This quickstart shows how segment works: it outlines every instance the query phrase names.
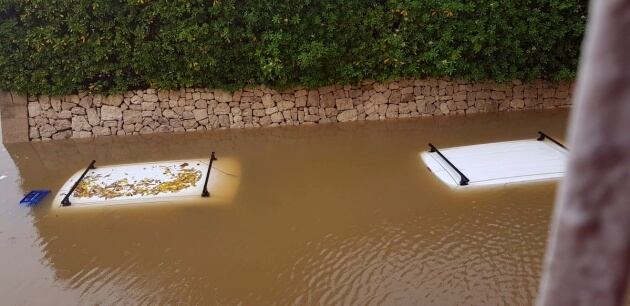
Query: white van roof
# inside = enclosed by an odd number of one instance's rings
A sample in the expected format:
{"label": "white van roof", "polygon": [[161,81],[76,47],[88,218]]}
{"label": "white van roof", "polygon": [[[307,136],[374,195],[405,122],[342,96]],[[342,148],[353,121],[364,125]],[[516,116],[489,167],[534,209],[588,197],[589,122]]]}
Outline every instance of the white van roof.
{"label": "white van roof", "polygon": [[527,182],[540,180],[557,179],[563,177],[565,172],[565,166],[568,152],[564,146],[552,138],[539,131],[541,136],[537,139],[500,142],[439,149],[429,143],[431,150],[421,153],[421,158],[431,172],[446,184],[452,187],[477,186]]}

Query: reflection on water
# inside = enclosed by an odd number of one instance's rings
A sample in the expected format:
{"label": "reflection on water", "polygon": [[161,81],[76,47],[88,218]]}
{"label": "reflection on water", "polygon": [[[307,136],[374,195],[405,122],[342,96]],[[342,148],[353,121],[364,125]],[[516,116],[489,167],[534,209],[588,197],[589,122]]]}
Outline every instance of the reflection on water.
{"label": "reflection on water", "polygon": [[[441,147],[536,137],[538,129],[562,139],[567,116],[567,111],[547,111],[320,126],[243,130],[225,130],[206,133],[136,136],[10,145],[4,153],[0,167],[12,177],[1,181],[0,232],[1,260],[0,292],[5,302],[36,304],[56,303],[197,304],[420,304],[530,304],[535,297],[555,188],[552,182],[455,192],[440,184],[421,164],[418,154],[430,141]],[[67,178],[95,158],[101,165],[165,160],[205,158],[211,150],[240,164],[240,180],[237,193],[225,206],[201,201],[194,205],[118,206],[84,210],[51,209],[51,197],[33,211],[16,205],[24,190],[47,187],[55,192]]]}

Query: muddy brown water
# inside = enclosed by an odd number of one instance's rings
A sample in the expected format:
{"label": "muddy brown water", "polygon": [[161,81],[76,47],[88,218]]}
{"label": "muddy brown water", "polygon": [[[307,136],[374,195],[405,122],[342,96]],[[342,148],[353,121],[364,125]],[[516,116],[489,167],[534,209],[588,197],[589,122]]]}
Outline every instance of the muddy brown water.
{"label": "muddy brown water", "polygon": [[[242,130],[227,130],[199,133],[118,137],[8,145],[0,153],[0,190],[0,295],[4,305],[128,304],[359,305],[463,304],[476,305],[531,305],[536,295],[556,186],[554,181],[454,192],[443,185],[424,168],[418,156],[430,141],[441,147],[531,138],[541,129],[563,140],[568,111],[556,111],[491,114],[349,124]],[[51,209],[51,195],[35,209],[20,207],[16,204],[27,189],[48,188],[55,193],[68,177],[96,158],[98,165],[207,157],[212,149],[221,157],[238,160],[241,168],[238,188],[232,200],[223,203],[199,201],[193,205],[114,206],[83,210]]]}

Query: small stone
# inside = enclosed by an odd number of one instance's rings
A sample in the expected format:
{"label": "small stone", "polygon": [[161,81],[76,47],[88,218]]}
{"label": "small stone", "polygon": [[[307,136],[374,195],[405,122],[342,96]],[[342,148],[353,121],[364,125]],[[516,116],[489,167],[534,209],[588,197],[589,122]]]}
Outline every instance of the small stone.
{"label": "small stone", "polygon": [[387,90],[388,86],[384,84],[375,83],[373,86],[375,91],[378,92],[385,92]]}
{"label": "small stone", "polygon": [[543,89],[542,92],[543,98],[553,98],[555,95],[555,89],[551,88],[545,88],[547,89]]}
{"label": "small stone", "polygon": [[569,92],[567,91],[562,91],[558,90],[556,93],[555,97],[559,99],[565,99],[569,97]]}
{"label": "small stone", "polygon": [[94,106],[96,107],[100,107],[102,105],[103,97],[104,96],[100,95],[96,94],[98,95],[93,95],[93,101],[92,101]]}
{"label": "small stone", "polygon": [[33,117],[39,116],[41,113],[41,108],[39,103],[37,102],[29,102],[27,108],[28,112],[28,116],[32,118]]}
{"label": "small stone", "polygon": [[214,114],[221,115],[226,115],[230,113],[230,109],[229,104],[225,103],[219,103],[214,109]]}
{"label": "small stone", "polygon": [[89,131],[74,131],[72,134],[72,138],[88,138],[92,136],[92,133]]}
{"label": "small stone", "polygon": [[74,115],[85,115],[86,113],[85,109],[81,107],[74,107],[71,109],[71,113]]}
{"label": "small stone", "polygon": [[123,100],[123,96],[119,94],[115,94],[117,95],[110,95],[104,98],[102,102],[104,105],[115,106],[119,106],[122,104]]}
{"label": "small stone", "polygon": [[399,113],[399,105],[397,104],[389,104],[387,108],[385,116],[387,117],[385,118],[397,118]]}
{"label": "small stone", "polygon": [[93,127],[92,131],[95,136],[106,136],[111,135],[111,131],[110,129],[106,127],[96,126],[97,127]]}
{"label": "small stone", "polygon": [[511,101],[510,104],[511,107],[516,109],[520,109],[524,108],[525,103],[524,100],[520,99],[515,99]]}
{"label": "small stone", "polygon": [[352,99],[348,98],[344,98],[342,99],[336,99],[336,106],[338,110],[349,110],[353,108],[353,106]]}
{"label": "small stone", "polygon": [[76,106],[77,105],[69,102],[65,102],[65,101],[61,103],[61,109],[64,110],[69,110]]}
{"label": "small stone", "polygon": [[58,119],[60,120],[56,120],[54,124],[54,128],[58,131],[68,130],[72,128],[71,121],[67,119]]}
{"label": "small stone", "polygon": [[450,111],[447,105],[447,103],[444,103],[444,102],[439,105],[439,108],[442,114],[448,114]]}
{"label": "small stone", "polygon": [[80,99],[79,104],[80,106],[84,108],[88,108],[92,106],[92,102],[93,100],[92,96],[89,96],[89,95]]}
{"label": "small stone", "polygon": [[318,122],[320,120],[320,116],[318,115],[310,114],[306,114],[308,115],[304,115],[304,120],[302,121],[309,122]]}
{"label": "small stone", "polygon": [[221,90],[215,90],[214,95],[215,100],[216,100],[221,103],[224,103],[231,102],[233,97],[231,93]]}
{"label": "small stone", "polygon": [[278,109],[281,111],[292,109],[294,107],[295,103],[290,101],[283,100],[278,102]]}
{"label": "small stone", "polygon": [[296,98],[295,106],[298,107],[305,107],[307,104],[307,96],[301,96]]}
{"label": "small stone", "polygon": [[49,124],[42,125],[44,126],[39,127],[39,132],[40,136],[44,138],[48,138],[52,136],[56,131],[56,130],[53,126]]}
{"label": "small stone", "polygon": [[453,101],[457,102],[460,101],[465,101],[467,97],[467,93],[464,91],[459,91],[461,92],[456,92],[453,96]]}
{"label": "small stone", "polygon": [[210,100],[214,99],[214,95],[212,93],[208,92],[202,92],[200,96],[201,99],[206,100]]}
{"label": "small stone", "polygon": [[122,111],[120,108],[113,106],[107,105],[103,105],[101,108],[101,118],[103,121],[112,120],[118,120],[122,119]]}
{"label": "small stone", "polygon": [[283,117],[282,113],[278,112],[271,114],[270,119],[271,117],[271,121],[275,123],[279,123],[283,121],[284,118]]}
{"label": "small stone", "polygon": [[72,136],[72,131],[68,130],[63,130],[65,131],[60,131],[52,135],[52,139],[57,140],[69,138]]}
{"label": "small stone", "polygon": [[78,104],[80,100],[79,96],[77,95],[69,95],[71,96],[66,96],[66,101],[73,104]]}
{"label": "small stone", "polygon": [[187,120],[194,119],[194,115],[192,111],[187,110],[182,113],[182,119]]}
{"label": "small stone", "polygon": [[38,129],[36,128],[30,128],[29,131],[29,139],[36,139],[40,138],[40,134]]}
{"label": "small stone", "polygon": [[141,128],[139,132],[141,134],[150,134],[154,132],[152,128],[147,126],[145,126]]}
{"label": "small stone", "polygon": [[[409,104],[407,103],[400,103],[398,109],[399,113],[402,114],[407,114],[411,112],[411,109]],[[415,107],[415,104],[414,105]]]}
{"label": "small stone", "polygon": [[133,124],[126,124],[124,125],[123,126],[123,131],[127,132],[128,133],[132,133],[135,129],[135,125]]}
{"label": "small stone", "polygon": [[218,120],[221,127],[229,127],[230,123],[229,116],[227,115],[219,115],[219,120]]}
{"label": "small stone", "polygon": [[210,126],[214,128],[218,128],[219,126],[219,119],[217,115],[209,115],[208,120],[208,126]]}
{"label": "small stone", "polygon": [[51,98],[50,102],[53,109],[53,110],[57,111],[57,112],[61,110],[61,101],[59,99]]}
{"label": "small stone", "polygon": [[176,119],[180,117],[180,116],[171,109],[167,109],[162,112],[163,117],[164,117],[168,119]]}
{"label": "small stone", "polygon": [[392,90],[390,95],[389,98],[389,103],[396,104],[400,103],[402,98],[401,92],[398,90]]}
{"label": "small stone", "polygon": [[123,122],[126,124],[130,124],[141,123],[142,121],[142,113],[141,111],[131,110],[127,110],[123,112]]}
{"label": "small stone", "polygon": [[182,125],[182,120],[178,119],[170,119],[168,122],[169,125],[173,127],[181,127]]}
{"label": "small stone", "polygon": [[38,100],[39,100],[40,106],[43,111],[47,110],[51,108],[50,98],[47,96],[40,96]]}
{"label": "small stone", "polygon": [[156,106],[156,103],[152,102],[141,102],[141,109],[144,111],[150,111],[155,110]]}
{"label": "small stone", "polygon": [[343,122],[356,121],[358,116],[358,113],[356,109],[351,109],[353,110],[347,110],[343,111],[337,115],[337,119],[339,122]]}
{"label": "small stone", "polygon": [[87,131],[91,129],[91,127],[85,116],[76,116],[72,118],[72,120],[71,124],[72,130],[77,132],[82,130],[86,130]]}
{"label": "small stone", "polygon": [[170,126],[164,125],[162,125],[158,127],[157,130],[158,133],[166,133],[173,132],[174,130],[174,128]]}
{"label": "small stone", "polygon": [[143,101],[148,102],[158,102],[159,100],[157,95],[156,94],[152,94],[148,93],[142,96]]}
{"label": "small stone", "polygon": [[198,109],[206,109],[208,106],[207,102],[204,100],[198,100],[194,103],[194,107]]}
{"label": "small stone", "polygon": [[204,119],[208,118],[208,114],[206,109],[195,109],[194,111],[193,109],[193,114],[196,121],[200,121]]}
{"label": "small stone", "polygon": [[372,121],[377,120],[379,120],[379,114],[377,113],[373,113],[368,115],[367,115],[365,119],[366,120]]}
{"label": "small stone", "polygon": [[310,106],[319,106],[319,92],[316,90],[310,90],[308,93],[307,105]]}
{"label": "small stone", "polygon": [[271,120],[270,116],[265,116],[260,118],[259,122],[261,126],[267,126],[271,124]]}
{"label": "small stone", "polygon": [[388,100],[386,96],[384,94],[380,93],[373,94],[371,98],[370,96],[370,101],[372,101],[375,105],[386,104]]}
{"label": "small stone", "polygon": [[333,93],[329,93],[321,95],[320,100],[320,106],[327,107],[331,107],[335,106],[335,101],[336,99]]}
{"label": "small stone", "polygon": [[492,91],[490,97],[491,99],[496,100],[502,100],[506,98],[505,92],[499,91]]}
{"label": "small stone", "polygon": [[448,109],[452,111],[457,110],[456,103],[451,100],[447,101],[446,101]]}
{"label": "small stone", "polygon": [[269,94],[265,94],[262,98],[262,103],[265,108],[269,108],[274,106],[274,102],[271,95]]}
{"label": "small stone", "polygon": [[169,93],[169,101],[174,101],[178,100],[181,94],[180,90],[170,90]]}
{"label": "small stone", "polygon": [[160,90],[157,92],[158,100],[161,101],[168,101],[169,99],[169,91],[165,90]]}
{"label": "small stone", "polygon": [[143,101],[142,97],[138,95],[133,95],[130,100],[132,105],[138,105],[142,103]]}
{"label": "small stone", "polygon": [[93,126],[95,126],[99,125],[100,121],[100,117],[98,114],[97,110],[92,108],[87,108],[89,109],[86,109],[88,123]]}
{"label": "small stone", "polygon": [[72,114],[71,111],[67,110],[62,110],[62,111],[58,113],[57,118],[64,119],[68,119],[72,118]]}
{"label": "small stone", "polygon": [[414,92],[414,88],[412,87],[406,87],[401,89],[401,93],[404,97],[404,95],[413,94]]}

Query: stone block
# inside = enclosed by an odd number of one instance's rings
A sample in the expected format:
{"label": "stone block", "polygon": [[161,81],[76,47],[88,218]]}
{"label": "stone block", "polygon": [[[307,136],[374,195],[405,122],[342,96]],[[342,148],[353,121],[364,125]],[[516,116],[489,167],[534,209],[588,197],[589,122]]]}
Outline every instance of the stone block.
{"label": "stone block", "polygon": [[226,103],[231,102],[233,97],[231,93],[221,90],[215,90],[214,93],[214,99],[221,103]]}
{"label": "stone block", "polygon": [[344,98],[340,99],[336,99],[336,100],[335,104],[337,109],[341,111],[344,110],[349,110],[353,108],[353,104],[352,99],[348,98]]}
{"label": "stone block", "polygon": [[101,107],[101,118],[103,121],[112,120],[118,120],[122,119],[122,110],[118,107],[113,106],[109,105],[106,104]]}

